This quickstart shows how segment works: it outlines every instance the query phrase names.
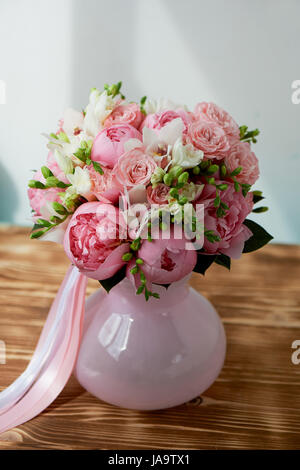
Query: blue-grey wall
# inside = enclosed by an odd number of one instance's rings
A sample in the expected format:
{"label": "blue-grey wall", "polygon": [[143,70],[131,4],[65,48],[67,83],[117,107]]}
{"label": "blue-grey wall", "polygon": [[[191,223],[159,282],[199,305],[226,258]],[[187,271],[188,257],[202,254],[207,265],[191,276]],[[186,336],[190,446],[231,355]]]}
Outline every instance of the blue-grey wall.
{"label": "blue-grey wall", "polygon": [[0,79],[5,80],[7,89],[7,104],[0,104],[0,220],[23,224],[29,223],[30,212],[26,197],[26,184],[31,174],[29,170],[39,168],[46,157],[45,139],[39,134],[54,130],[63,109],[69,105],[81,109],[86,103],[90,87],[123,79],[125,95],[136,100],[145,94],[152,97],[165,96],[192,106],[197,101],[214,101],[228,110],[239,123],[261,128],[261,134],[255,150],[260,160],[261,177],[256,186],[264,190],[270,212],[252,217],[263,224],[274,236],[277,242],[300,243],[300,221],[298,180],[300,172],[300,105],[291,103],[292,81],[300,79],[299,62],[300,32],[300,3],[296,0],[160,0],[87,0],[0,0],[0,38],[1,58]]}

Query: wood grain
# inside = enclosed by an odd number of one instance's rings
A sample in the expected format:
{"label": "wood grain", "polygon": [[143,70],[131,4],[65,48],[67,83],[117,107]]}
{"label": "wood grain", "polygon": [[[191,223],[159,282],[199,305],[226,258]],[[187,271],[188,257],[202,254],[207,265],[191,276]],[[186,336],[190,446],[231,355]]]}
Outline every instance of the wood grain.
{"label": "wood grain", "polygon": [[[194,275],[191,283],[213,302],[224,322],[228,341],[228,349],[225,365],[218,379],[204,395],[177,408],[154,412],[137,412],[118,408],[99,401],[83,390],[73,376],[63,392],[47,410],[35,419],[0,436],[0,449],[229,449],[300,449],[300,367],[291,363],[291,343],[300,337],[300,247],[273,244],[234,263],[230,274],[223,268],[216,265],[209,270],[205,277]],[[0,388],[5,388],[24,370],[32,354],[50,306],[68,265],[68,261],[61,247],[48,243],[28,240],[28,229],[13,227],[0,227],[0,339],[6,342],[8,363],[0,365]],[[89,281],[88,294],[99,288],[97,281]]]}

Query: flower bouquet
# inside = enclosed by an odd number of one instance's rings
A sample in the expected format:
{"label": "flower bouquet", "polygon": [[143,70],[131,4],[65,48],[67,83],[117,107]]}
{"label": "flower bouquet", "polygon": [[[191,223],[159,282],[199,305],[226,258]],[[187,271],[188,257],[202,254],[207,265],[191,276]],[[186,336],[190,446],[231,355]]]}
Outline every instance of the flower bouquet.
{"label": "flower bouquet", "polygon": [[[46,359],[41,360],[29,385],[19,389],[19,407],[36,386],[38,398],[45,397],[42,405],[21,419],[29,419],[47,406],[62,389],[74,367],[78,379],[85,388],[100,398],[117,405],[140,409],[154,409],[172,406],[193,398],[206,389],[215,379],[223,364],[225,352],[225,337],[223,327],[212,305],[185,283],[192,271],[203,274],[214,262],[230,270],[231,257],[235,259],[268,243],[272,238],[262,227],[246,217],[252,212],[264,212],[266,207],[253,208],[255,204],[263,199],[262,192],[251,189],[259,175],[258,161],[251,147],[260,131],[238,125],[228,113],[213,103],[201,102],[196,105],[193,112],[186,107],[163,99],[153,101],[143,97],[139,103],[125,101],[120,82],[102,90],[92,89],[87,107],[82,112],[71,109],[66,110],[56,132],[47,135],[49,152],[46,163],[30,180],[28,194],[35,224],[30,237],[63,243],[65,251],[72,264],[50,312],[45,328],[53,340],[46,349],[44,337],[40,340],[45,349]],[[97,279],[108,293],[101,289],[88,299],[84,324],[83,318],[86,277]],[[55,360],[58,378],[52,380],[57,389],[53,394],[43,387],[42,374],[46,377]],[[9,397],[4,403],[9,417],[14,404]],[[57,358],[57,348],[65,342],[64,354]],[[16,412],[14,423],[21,421]]]}

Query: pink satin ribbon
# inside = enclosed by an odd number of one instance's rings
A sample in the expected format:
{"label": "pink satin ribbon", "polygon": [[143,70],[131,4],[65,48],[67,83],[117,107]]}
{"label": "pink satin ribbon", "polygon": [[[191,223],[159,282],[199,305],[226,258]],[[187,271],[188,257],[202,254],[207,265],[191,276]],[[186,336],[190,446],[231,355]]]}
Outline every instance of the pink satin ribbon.
{"label": "pink satin ribbon", "polygon": [[16,381],[0,394],[0,434],[31,419],[40,413],[52,403],[62,390],[70,377],[76,362],[82,334],[87,278],[79,272],[76,267],[70,267],[67,273],[49,312],[48,317],[40,337],[34,354],[26,370]]}

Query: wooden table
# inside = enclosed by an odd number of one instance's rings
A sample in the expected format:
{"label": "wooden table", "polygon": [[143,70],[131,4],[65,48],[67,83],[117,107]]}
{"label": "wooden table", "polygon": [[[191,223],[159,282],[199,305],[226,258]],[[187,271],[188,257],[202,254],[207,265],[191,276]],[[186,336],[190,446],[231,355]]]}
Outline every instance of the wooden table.
{"label": "wooden table", "polygon": [[[201,291],[216,307],[224,323],[228,341],[228,349],[225,365],[217,381],[200,397],[179,407],[163,411],[139,412],[118,408],[99,401],[84,390],[72,376],[63,392],[45,412],[31,421],[0,436],[0,449],[238,449],[300,449],[300,365],[294,365],[291,360],[293,340],[300,340],[300,246],[286,246],[272,244],[255,253],[244,255],[243,259],[233,262],[231,273],[217,265],[211,268],[205,276],[193,275],[192,285]],[[32,354],[50,306],[68,265],[68,261],[61,247],[50,243],[28,240],[29,229],[14,227],[0,227],[0,340],[5,341],[7,350],[7,363],[0,365],[0,388],[5,388],[24,370]],[[88,294],[99,288],[97,281],[89,281]]]}

